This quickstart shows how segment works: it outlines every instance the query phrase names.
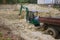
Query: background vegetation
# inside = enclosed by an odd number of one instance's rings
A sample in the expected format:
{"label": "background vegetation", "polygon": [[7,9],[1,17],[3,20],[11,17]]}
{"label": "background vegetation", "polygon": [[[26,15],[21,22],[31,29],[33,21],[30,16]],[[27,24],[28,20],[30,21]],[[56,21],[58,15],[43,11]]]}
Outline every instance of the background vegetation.
{"label": "background vegetation", "polygon": [[[37,0],[6,0],[6,3],[9,4],[15,4],[16,2],[19,3],[37,3]],[[0,0],[0,4],[3,4],[3,0]]]}

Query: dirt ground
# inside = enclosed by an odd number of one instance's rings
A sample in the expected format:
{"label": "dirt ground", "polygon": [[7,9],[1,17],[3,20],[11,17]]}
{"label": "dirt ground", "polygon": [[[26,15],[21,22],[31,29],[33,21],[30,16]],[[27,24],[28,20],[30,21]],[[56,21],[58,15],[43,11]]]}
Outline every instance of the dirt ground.
{"label": "dirt ground", "polygon": [[[19,13],[19,11],[15,11],[7,10],[1,10],[0,13],[0,31],[3,35],[3,38],[5,34],[6,35],[10,38],[7,38],[12,40],[14,37],[14,40],[51,40],[55,40],[52,36],[44,34],[42,34],[44,33],[40,31],[36,31],[34,25],[33,24],[29,24],[28,21],[27,23],[25,19],[20,19],[20,16],[18,15]],[[13,38],[10,37],[14,36],[13,37]],[[7,32],[7,30],[8,30],[8,31]],[[17,39],[15,39],[15,38],[16,38]]]}
{"label": "dirt ground", "polygon": [[[35,30],[35,28],[34,25],[30,24],[28,22],[27,23],[25,19],[20,19],[18,15],[19,12],[18,11],[0,11],[1,13],[0,13],[0,31],[2,33],[3,36],[2,36],[4,40],[5,40],[5,37],[6,37],[7,40],[48,40],[49,39],[49,40],[56,40],[52,37],[50,35],[46,35],[41,32]],[[8,14],[7,12],[9,12]],[[5,35],[7,35],[5,36]],[[6,36],[7,36],[7,37]],[[1,39],[2,40],[2,39]]]}
{"label": "dirt ground", "polygon": [[[14,13],[14,12],[11,11],[8,12],[8,11],[0,11],[0,40],[24,40],[24,38],[21,37],[21,36],[19,36],[13,33],[12,30],[9,28],[10,27],[10,25],[14,25],[10,23],[13,22],[13,21],[18,19],[18,15],[17,14],[18,12],[16,12]],[[5,19],[7,19],[6,21]],[[15,14],[15,13],[17,13]],[[10,21],[10,22],[9,21]],[[15,22],[16,22],[16,21]],[[14,30],[14,29],[13,30]]]}

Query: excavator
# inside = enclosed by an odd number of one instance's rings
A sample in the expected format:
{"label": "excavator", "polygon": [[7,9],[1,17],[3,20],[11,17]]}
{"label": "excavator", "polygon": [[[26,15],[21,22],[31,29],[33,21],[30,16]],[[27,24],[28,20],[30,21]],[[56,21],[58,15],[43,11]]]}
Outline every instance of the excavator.
{"label": "excavator", "polygon": [[60,17],[56,18],[51,17],[51,15],[49,13],[50,17],[38,17],[36,21],[35,17],[36,18],[35,12],[37,15],[37,11],[31,11],[27,8],[29,7],[26,7],[22,5],[21,4],[19,16],[20,15],[22,14],[22,9],[26,9],[26,21],[30,21],[28,22],[31,23],[35,25],[36,27],[39,26],[40,28],[41,24],[39,23],[43,23],[42,27],[43,26],[45,27],[43,27],[45,32],[50,35],[54,37],[55,39],[60,32]]}
{"label": "excavator", "polygon": [[33,15],[37,13],[38,12],[34,10],[30,11],[29,10],[28,8],[22,5],[21,4],[20,13],[19,15],[23,14],[22,13],[22,9],[26,9],[26,21],[29,21],[29,23],[34,24],[36,26],[40,26],[40,23],[37,17],[37,20],[35,20],[36,15]]}

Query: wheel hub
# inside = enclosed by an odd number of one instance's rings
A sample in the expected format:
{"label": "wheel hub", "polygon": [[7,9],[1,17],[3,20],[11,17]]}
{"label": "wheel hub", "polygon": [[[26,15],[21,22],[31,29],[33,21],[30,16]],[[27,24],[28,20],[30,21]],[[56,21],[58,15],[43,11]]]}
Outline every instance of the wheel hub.
{"label": "wheel hub", "polygon": [[48,34],[53,35],[53,32],[52,31],[48,31]]}

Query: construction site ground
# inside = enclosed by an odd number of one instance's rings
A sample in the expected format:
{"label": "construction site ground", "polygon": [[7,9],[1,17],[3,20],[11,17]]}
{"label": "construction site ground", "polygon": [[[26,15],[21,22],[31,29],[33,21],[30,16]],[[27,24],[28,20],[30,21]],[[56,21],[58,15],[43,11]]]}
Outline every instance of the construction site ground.
{"label": "construction site ground", "polygon": [[[44,32],[41,31],[38,31],[36,30],[34,25],[27,22],[25,18],[21,19],[20,16],[18,14],[19,14],[19,8],[18,8],[18,11],[14,11],[14,10],[0,10],[0,35],[2,35],[2,37],[0,37],[1,40],[6,38],[8,40],[8,39],[11,39],[11,40],[59,40],[59,39],[56,39],[49,35],[46,34],[44,34]],[[3,33],[1,34],[1,33]],[[3,38],[1,39],[1,38]],[[2,34],[3,34],[3,35]]]}

